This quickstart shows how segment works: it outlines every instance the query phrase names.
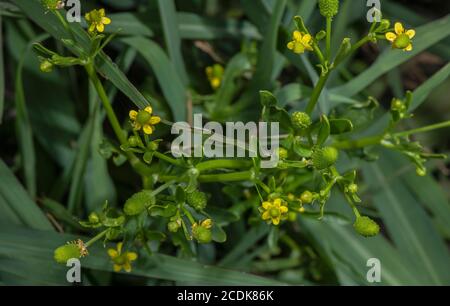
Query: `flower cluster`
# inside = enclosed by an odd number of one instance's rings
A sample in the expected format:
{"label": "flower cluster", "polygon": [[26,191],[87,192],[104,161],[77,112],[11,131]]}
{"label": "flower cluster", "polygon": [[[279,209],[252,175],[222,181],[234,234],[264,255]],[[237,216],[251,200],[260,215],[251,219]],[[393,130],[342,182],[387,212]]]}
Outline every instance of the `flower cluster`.
{"label": "flower cluster", "polygon": [[142,129],[145,134],[150,135],[154,132],[154,126],[161,122],[161,118],[153,115],[153,110],[151,106],[149,106],[144,109],[138,111],[132,110],[129,112],[129,116],[132,122],[133,126],[133,128],[137,131],[141,130]]}
{"label": "flower cluster", "polygon": [[311,51],[313,50],[312,43],[312,37],[310,34],[306,34],[302,33],[299,31],[294,31],[292,37],[292,41],[288,43],[287,48],[291,50],[295,53],[297,54],[301,54],[305,52],[306,51]]}
{"label": "flower cluster", "polygon": [[96,32],[100,33],[104,32],[105,28],[105,25],[109,25],[111,23],[111,19],[107,17],[106,16],[105,9],[101,9],[97,10],[95,9],[85,15],[85,18],[89,26],[87,30],[91,33],[96,33]]}
{"label": "flower cluster", "polygon": [[276,198],[276,199],[268,201],[263,202],[260,210],[263,214],[261,216],[263,220],[270,224],[271,223],[274,225],[279,225],[281,221],[287,219],[289,210],[287,204],[284,200],[280,198]]}

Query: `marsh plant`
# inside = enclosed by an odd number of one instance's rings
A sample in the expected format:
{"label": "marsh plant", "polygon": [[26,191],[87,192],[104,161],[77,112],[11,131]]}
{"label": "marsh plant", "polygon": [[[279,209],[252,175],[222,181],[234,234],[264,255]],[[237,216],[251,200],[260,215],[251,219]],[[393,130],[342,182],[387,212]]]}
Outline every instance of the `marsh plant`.
{"label": "marsh plant", "polygon": [[[135,267],[144,274],[165,260],[162,253],[177,254],[179,258],[210,262],[217,258],[221,266],[244,268],[243,264],[229,265],[241,256],[249,262],[258,257],[252,269],[269,273],[287,269],[306,269],[310,279],[320,280],[326,268],[318,266],[321,252],[332,252],[327,245],[310,244],[305,241],[335,241],[351,250],[353,241],[363,244],[380,243],[385,249],[389,243],[383,237],[384,219],[373,208],[365,192],[376,179],[388,174],[380,170],[360,172],[362,166],[369,169],[385,156],[401,160],[397,169],[413,167],[417,182],[423,177],[429,178],[426,164],[435,159],[445,159],[446,155],[430,152],[414,139],[417,134],[450,127],[450,121],[408,129],[414,110],[423,102],[430,91],[448,76],[448,65],[427,83],[425,90],[400,92],[390,97],[391,103],[386,112],[376,98],[363,90],[370,82],[389,69],[389,63],[406,61],[414,54],[416,46],[422,50],[430,46],[427,35],[440,36],[432,26],[417,31],[400,20],[383,16],[378,9],[361,37],[355,39],[354,33],[346,34],[338,20],[341,7],[348,13],[351,1],[326,0],[302,1],[298,15],[293,15],[288,6],[299,1],[276,0],[270,9],[261,1],[242,1],[244,8],[254,12],[251,18],[263,35],[248,30],[237,55],[225,61],[208,43],[195,43],[211,59],[203,62],[204,54],[191,62],[184,58],[179,37],[187,31],[172,25],[175,12],[174,1],[155,1],[162,21],[161,36],[154,39],[164,40],[169,56],[155,43],[144,36],[145,26],[138,22],[134,29],[124,15],[108,13],[107,8],[88,6],[81,24],[67,22],[64,1],[48,0],[13,1],[21,11],[49,33],[33,38],[29,47],[39,61],[41,74],[88,80],[77,85],[76,91],[86,91],[89,102],[87,111],[88,120],[80,138],[79,151],[60,183],[71,182],[69,190],[53,193],[55,199],[68,204],[60,204],[48,197],[40,201],[57,225],[76,235],[65,243],[53,245],[55,266],[76,257],[89,267],[100,268],[94,261],[108,255],[111,270],[133,273]],[[148,61],[159,84],[142,94],[124,75],[135,59]],[[351,76],[347,69],[361,49],[371,46],[386,50],[381,59],[385,63],[363,72],[365,79]],[[106,168],[115,173],[124,172],[127,180],[136,182],[119,196],[105,192],[88,205],[83,205],[90,191],[112,189],[101,185]],[[31,178],[26,159],[22,161],[26,187],[32,196],[36,195],[36,181]],[[101,155],[103,168],[89,171],[102,171],[83,187],[83,177]],[[236,129],[227,127],[231,121],[244,129],[237,130],[241,137],[234,142]],[[348,223],[353,230],[345,234],[353,240],[342,239],[341,231]],[[339,90],[330,90],[329,84],[340,78]],[[313,13],[321,14],[314,25],[308,21]],[[290,82],[276,79],[285,70]],[[265,122],[265,135],[255,128]],[[187,128],[180,139],[173,136],[183,129]],[[255,278],[249,282],[264,283],[263,278]],[[358,273],[365,275],[365,260]],[[116,100],[117,92],[122,92],[120,104]],[[19,134],[28,132],[19,124]],[[312,81],[304,81],[304,70]],[[27,105],[22,105],[23,114],[27,114]],[[88,162],[90,149],[95,156]],[[228,255],[222,257],[221,250],[228,250]],[[268,168],[267,159],[276,162]],[[283,281],[294,281],[284,274]],[[118,54],[117,61],[107,56]],[[399,196],[391,191],[388,198]],[[397,220],[387,219],[388,226]],[[326,231],[331,225],[339,229]],[[344,256],[342,263],[352,261]],[[194,118],[201,118],[193,125]]]}

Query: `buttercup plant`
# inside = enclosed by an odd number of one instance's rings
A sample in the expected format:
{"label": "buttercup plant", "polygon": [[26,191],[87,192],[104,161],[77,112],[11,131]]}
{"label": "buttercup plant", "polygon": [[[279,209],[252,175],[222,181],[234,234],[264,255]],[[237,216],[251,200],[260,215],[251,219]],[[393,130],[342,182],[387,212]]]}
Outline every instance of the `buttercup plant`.
{"label": "buttercup plant", "polygon": [[[381,228],[365,207],[356,169],[342,170],[339,163],[345,158],[355,156],[369,159],[369,151],[375,147],[381,147],[400,153],[409,159],[421,177],[427,174],[425,162],[445,155],[427,153],[421,145],[410,138],[414,134],[450,126],[449,121],[408,131],[399,131],[399,124],[411,118],[413,92],[406,92],[404,97],[393,97],[389,112],[390,118],[380,135],[353,139],[354,124],[345,114],[351,107],[337,108],[326,114],[318,106],[330,77],[340,69],[342,64],[366,44],[390,44],[389,52],[413,51],[416,32],[393,20],[383,19],[370,25],[367,34],[355,42],[346,36],[338,46],[333,46],[333,22],[340,9],[340,0],[319,0],[317,9],[323,21],[321,27],[315,31],[299,16],[294,16],[295,29],[279,44],[289,56],[313,58],[318,76],[304,110],[298,107],[292,111],[278,102],[279,94],[257,89],[261,105],[257,112],[260,121],[279,122],[283,131],[277,153],[279,160],[274,168],[261,168],[262,156],[240,158],[212,159],[201,157],[175,157],[166,151],[170,140],[163,131],[174,124],[157,103],[139,108],[127,104],[128,117],[122,121],[114,109],[104,84],[103,75],[96,64],[106,48],[113,40],[116,33],[111,35],[108,27],[116,21],[101,7],[84,14],[87,27],[83,32],[89,48],[80,44],[77,35],[60,14],[64,6],[62,1],[42,0],[43,7],[54,14],[67,31],[60,43],[73,53],[70,57],[60,50],[54,51],[40,43],[34,44],[43,74],[60,68],[82,67],[100,102],[116,139],[105,139],[99,150],[103,157],[114,160],[118,165],[126,162],[142,182],[142,190],[137,190],[117,207],[106,202],[102,208],[88,213],[79,224],[95,237],[84,242],[80,239],[55,248],[54,258],[57,263],[64,264],[71,258],[89,257],[89,248],[98,241],[103,242],[114,271],[132,272],[134,262],[154,254],[154,245],[167,244],[191,255],[197,252],[197,244],[222,243],[227,239],[224,228],[233,222],[233,217],[246,218],[251,226],[262,225],[270,227],[270,237],[295,249],[295,245],[287,238],[277,240],[279,233],[283,238],[284,227],[300,218],[326,219],[329,199],[339,192],[345,199],[354,216],[351,221],[355,233],[365,237],[377,236]],[[201,71],[204,84],[213,94],[204,96],[189,89],[189,110],[201,109],[207,119],[213,119],[218,113],[211,104],[218,97],[231,100],[236,98],[245,86],[252,88],[252,80],[258,78],[251,60],[243,57],[224,65],[214,64]],[[240,202],[245,202],[245,208],[236,209],[231,216],[216,207],[217,195],[204,187],[208,183],[227,183],[227,187],[219,191],[232,194]],[[251,97],[243,95],[234,106],[223,106],[223,116],[230,114],[237,117]],[[366,97],[370,103],[358,105],[363,110],[375,110],[379,104],[371,97]],[[220,91],[226,82],[236,90],[231,96]],[[114,243],[114,248],[105,247]]]}

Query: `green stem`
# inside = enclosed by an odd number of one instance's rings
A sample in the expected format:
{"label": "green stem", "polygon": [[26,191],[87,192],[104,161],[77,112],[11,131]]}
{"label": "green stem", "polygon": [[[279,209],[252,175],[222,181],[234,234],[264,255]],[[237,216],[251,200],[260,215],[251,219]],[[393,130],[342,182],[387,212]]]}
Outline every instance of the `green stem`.
{"label": "green stem", "polygon": [[220,159],[218,160],[211,160],[203,162],[200,163],[196,165],[196,169],[200,171],[200,172],[209,170],[222,169],[220,168],[237,169],[247,168],[253,165],[251,161],[238,160],[224,159]]}
{"label": "green stem", "polygon": [[411,130],[400,132],[393,134],[394,136],[401,137],[408,136],[414,134],[422,133],[444,128],[450,127],[450,120],[445,122],[444,122],[427,126]]}
{"label": "green stem", "polygon": [[334,143],[331,145],[337,149],[347,150],[361,148],[374,145],[378,145],[384,137],[384,135],[380,135],[376,136],[368,137],[356,140],[348,140]]}
{"label": "green stem", "polygon": [[97,241],[105,236],[108,230],[108,229],[101,232],[86,243],[85,242],[85,247],[87,248],[89,247]]}
{"label": "green stem", "polygon": [[181,164],[180,160],[177,160],[168,156],[157,151],[155,151],[154,154],[154,156],[161,160],[163,160],[176,166],[181,166]]}
{"label": "green stem", "polygon": [[369,37],[367,36],[366,36],[360,40],[355,44],[351,47],[350,52],[347,54],[349,55],[353,53],[358,49],[365,44],[370,41]]}
{"label": "green stem", "polygon": [[200,175],[198,179],[200,183],[201,182],[229,182],[242,181],[251,180],[253,176],[253,171],[244,171],[240,172],[224,173],[220,174]]}
{"label": "green stem", "polygon": [[331,41],[332,23],[332,17],[327,17],[326,20],[326,56],[329,63],[331,59]]}
{"label": "green stem", "polygon": [[[106,112],[109,121],[121,145],[127,144],[127,139],[115,114],[108,97],[102,84],[98,77],[92,61],[84,67],[85,68],[90,79],[95,88],[100,99]],[[131,152],[124,152],[133,168],[141,175],[149,175],[153,172],[143,163]]]}
{"label": "green stem", "polygon": [[155,196],[159,194],[161,192],[168,188],[176,182],[176,180],[174,179],[172,180],[171,180],[160,186],[152,192],[152,195]]}
{"label": "green stem", "polygon": [[321,75],[318,81],[318,82],[314,88],[310,99],[306,109],[306,113],[310,115],[311,115],[314,110],[316,105],[328,79],[330,74],[330,70],[326,73]]}

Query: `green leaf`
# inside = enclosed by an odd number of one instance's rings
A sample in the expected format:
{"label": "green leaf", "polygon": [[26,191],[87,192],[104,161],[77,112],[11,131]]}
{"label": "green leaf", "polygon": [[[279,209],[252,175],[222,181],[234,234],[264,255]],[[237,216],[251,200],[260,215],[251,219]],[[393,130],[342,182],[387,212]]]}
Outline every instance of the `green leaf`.
{"label": "green leaf", "polygon": [[422,103],[426,101],[426,99],[433,91],[435,89],[450,77],[450,63],[447,64],[426,81],[417,88],[415,90],[413,94],[413,99],[411,103],[410,111],[417,109]]}
{"label": "green leaf", "polygon": [[331,135],[338,135],[350,132],[353,130],[353,125],[351,121],[347,119],[330,119],[329,121],[330,127],[330,131]]}
{"label": "green leaf", "polygon": [[176,71],[164,51],[154,42],[141,37],[130,37],[122,39],[124,43],[134,48],[138,51],[151,67],[161,87],[165,97],[172,111],[173,115],[175,121],[184,121],[186,118],[186,90]]}
{"label": "green leaf", "polygon": [[51,231],[53,229],[50,223],[42,212],[38,207],[29,197],[29,196],[2,160],[0,160],[0,202],[2,202],[3,206],[7,206],[15,214],[22,224],[35,229],[47,230]]}
{"label": "green leaf", "polygon": [[207,40],[229,38],[236,38],[261,39],[261,36],[255,26],[246,21],[239,21],[235,19],[219,20],[215,18],[209,18],[186,12],[179,12],[177,17],[180,36],[184,39],[201,40]]}
{"label": "green leaf", "polygon": [[[149,257],[142,253],[137,261],[133,263],[133,268],[131,272],[126,274],[132,275],[167,280],[193,283],[197,285],[279,285],[284,284],[274,280],[265,278],[246,273],[219,268],[211,266],[206,266],[197,262],[160,254],[155,254]],[[25,259],[26,260],[32,258],[37,262],[44,264],[49,267],[51,262],[57,268],[57,264],[53,262],[53,251],[57,247],[80,237],[40,231],[31,231],[24,229],[1,225],[0,226],[0,257],[7,256],[10,258]],[[82,266],[89,269],[113,272],[113,266],[106,250],[98,244],[89,248],[89,256],[82,259]],[[63,274],[65,276],[68,270],[64,269]],[[80,238],[87,242],[89,238]]]}
{"label": "green leaf", "polygon": [[172,64],[180,78],[184,84],[188,84],[189,80],[181,51],[181,40],[178,29],[178,22],[176,13],[176,9],[174,0],[158,0],[158,4],[161,20],[165,41],[169,56],[172,62]]}
{"label": "green leaf", "polygon": [[[144,108],[151,104],[155,104],[152,97],[147,96],[150,100],[148,100],[133,86],[123,73],[111,60],[103,51],[97,56],[96,65],[97,70],[110,81],[126,95],[134,104],[140,108]],[[40,0],[16,0],[15,3],[25,14],[37,24],[58,40],[66,39],[70,36],[56,17],[52,14],[48,14],[40,2]],[[76,23],[70,23],[70,27],[79,45],[86,51],[90,50],[89,38],[87,33],[81,28],[80,24]],[[71,51],[77,54],[76,50],[72,48]]]}
{"label": "green leaf", "polygon": [[[2,122],[4,108],[5,96],[5,76],[4,65],[3,48],[1,48],[0,51],[0,125]],[[3,45],[3,22],[1,14],[0,16],[0,45],[4,46]]]}
{"label": "green leaf", "polygon": [[449,253],[447,247],[433,225],[429,217],[413,195],[409,192],[402,181],[402,177],[395,177],[395,172],[398,168],[396,162],[390,156],[394,153],[385,150],[378,163],[369,165],[364,167],[365,176],[369,185],[382,187],[373,196],[373,202],[378,209],[381,215],[390,235],[403,256],[405,261],[413,267],[418,280],[424,284],[450,284],[450,269],[448,263]]}
{"label": "green leaf", "polygon": [[414,49],[410,52],[404,52],[400,50],[393,50],[389,48],[383,53],[371,67],[367,69],[360,75],[344,85],[331,90],[332,93],[350,96],[353,96],[374,82],[378,78],[392,69],[400,65],[450,35],[450,15],[429,23],[416,29],[417,34],[414,43]]}
{"label": "green leaf", "polygon": [[277,106],[278,102],[274,95],[271,92],[267,91],[260,91],[260,97],[261,105],[265,107],[272,107]]}
{"label": "green leaf", "polygon": [[322,146],[326,141],[330,135],[330,129],[331,131],[330,124],[330,123],[327,117],[328,116],[322,115],[320,120],[319,127],[316,144],[318,146]]}

